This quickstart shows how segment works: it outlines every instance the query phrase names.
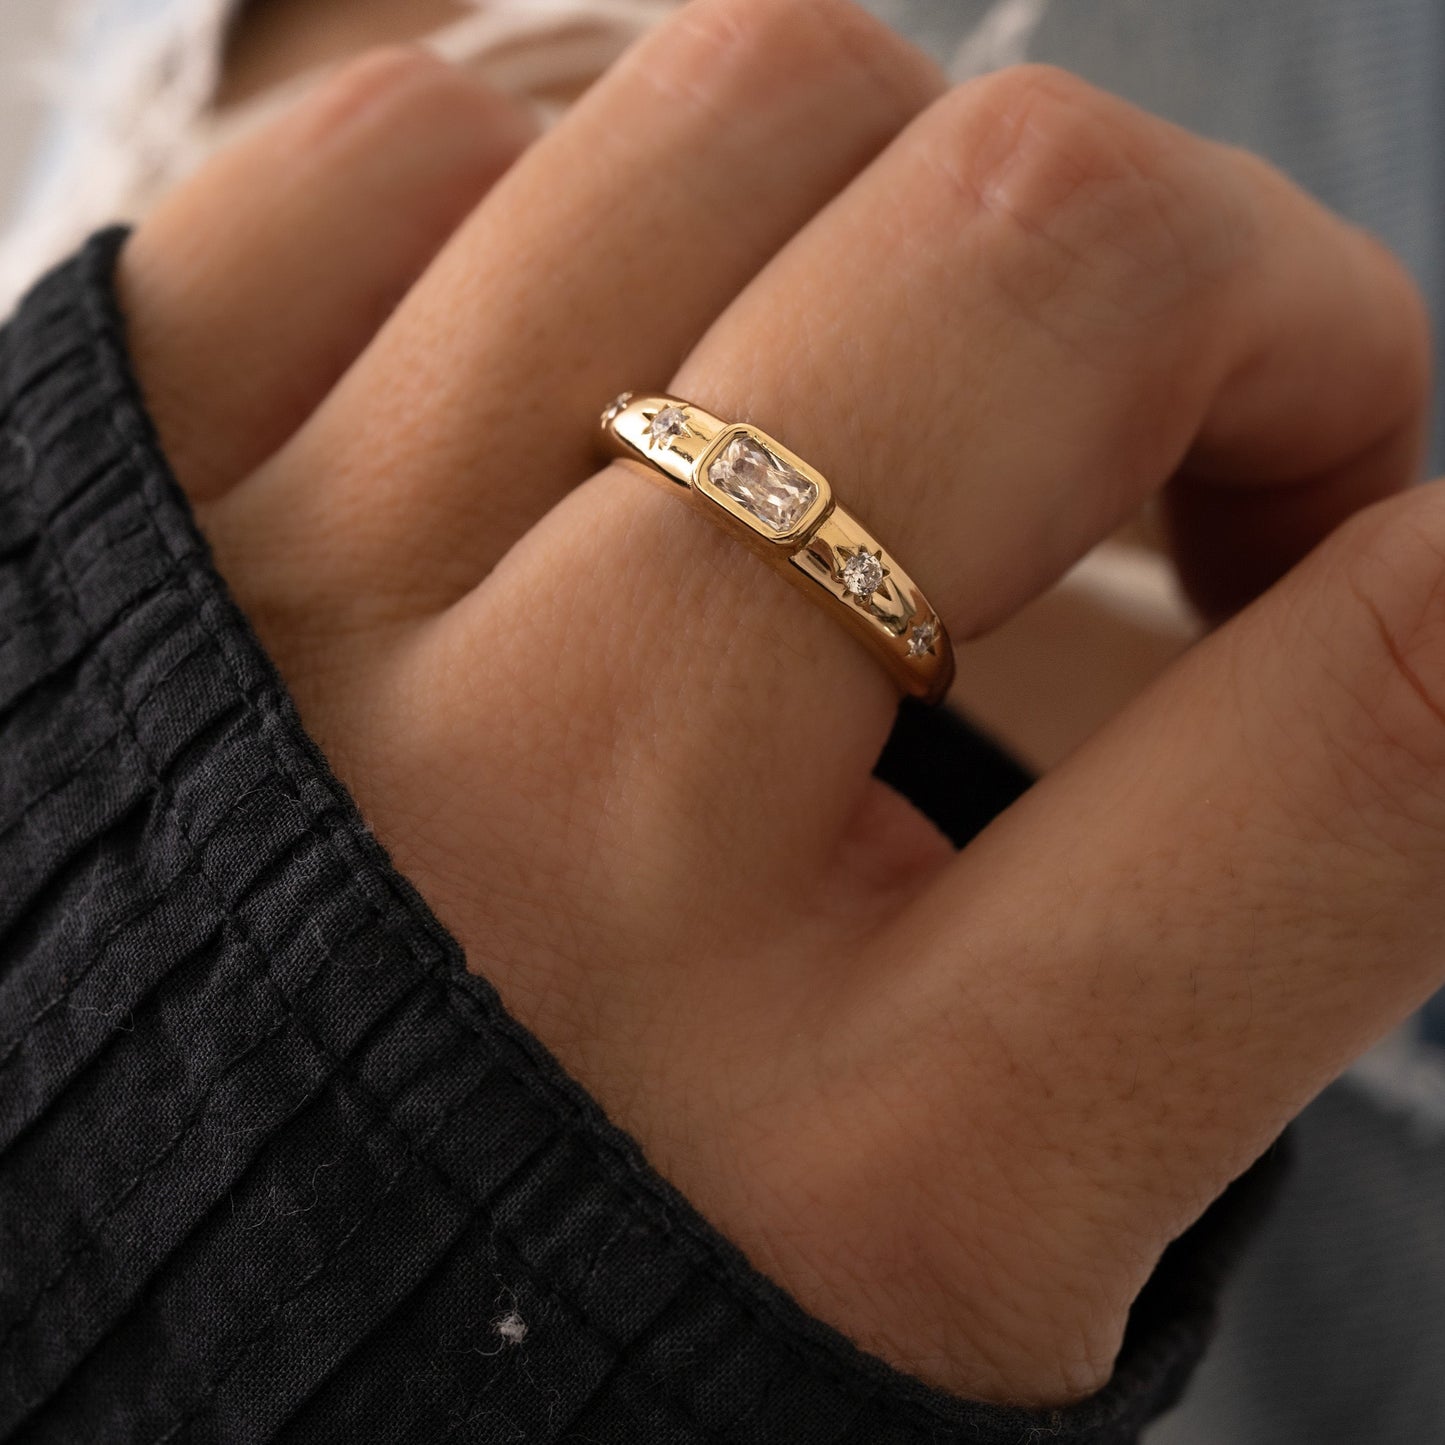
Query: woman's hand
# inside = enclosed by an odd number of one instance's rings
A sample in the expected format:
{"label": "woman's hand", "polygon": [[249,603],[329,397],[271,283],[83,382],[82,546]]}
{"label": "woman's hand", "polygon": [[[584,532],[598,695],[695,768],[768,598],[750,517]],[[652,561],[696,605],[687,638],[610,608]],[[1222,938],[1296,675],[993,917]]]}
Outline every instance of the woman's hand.
{"label": "woman's hand", "polygon": [[[1334,1074],[1430,993],[1445,971],[1445,496],[1430,488],[1354,513],[1409,483],[1419,460],[1429,349],[1416,293],[1388,255],[1248,156],[1196,139],[1050,70],[1019,69],[948,92],[927,60],[843,0],[699,0],[659,29],[539,143],[505,103],[435,63],[399,53],[363,61],[297,114],[214,163],[142,226],[125,253],[123,285],[142,377],[170,452],[228,579],[379,836],[506,1000],[708,1216],[807,1306],[892,1362],[967,1395],[1060,1402],[1107,1378],[1131,1301],[1166,1246]],[[702,518],[622,467],[593,473],[597,409],[622,388],[664,388],[769,429],[830,476],[841,499],[894,548],[962,639],[1004,620],[1166,484],[1185,578],[1209,611],[1227,614],[1328,540],[959,855],[870,772],[895,714],[892,684],[852,637]]]}

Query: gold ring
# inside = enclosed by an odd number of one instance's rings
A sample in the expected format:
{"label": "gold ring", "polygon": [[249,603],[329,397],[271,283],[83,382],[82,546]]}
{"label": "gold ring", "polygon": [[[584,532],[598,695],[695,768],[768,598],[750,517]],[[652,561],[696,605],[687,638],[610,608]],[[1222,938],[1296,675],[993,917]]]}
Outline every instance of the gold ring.
{"label": "gold ring", "polygon": [[766,433],[746,423],[728,423],[689,403],[670,396],[622,394],[601,413],[604,450],[678,486],[721,527],[748,543],[808,594],[826,606],[876,653],[903,691],[933,704],[943,699],[954,677],[954,651],[943,623],[914,582],[865,527],[837,504],[827,479]]}

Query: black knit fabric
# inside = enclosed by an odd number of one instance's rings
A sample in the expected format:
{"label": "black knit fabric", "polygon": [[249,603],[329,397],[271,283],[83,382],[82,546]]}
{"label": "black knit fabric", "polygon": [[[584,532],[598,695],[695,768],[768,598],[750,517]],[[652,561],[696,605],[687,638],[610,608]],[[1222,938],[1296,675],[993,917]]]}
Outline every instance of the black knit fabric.
{"label": "black knit fabric", "polygon": [[[129,370],[110,278],[123,234],[110,231],[37,287],[0,339],[0,1441],[22,1442],[317,1441],[892,1445],[1126,1441],[1180,1389],[1204,1339],[1220,1274],[1259,1188],[1251,1184],[1175,1247],[1140,1304],[1114,1384],[1079,1409],[1038,1414],[947,1399],[860,1353],[762,1278],[671,1189],[501,1004],[386,858],[300,725],[282,684],[229,598],[161,455]],[[954,780],[924,805],[962,836],[1024,783],[1014,769],[959,724],[909,712],[888,756],[895,773]]]}

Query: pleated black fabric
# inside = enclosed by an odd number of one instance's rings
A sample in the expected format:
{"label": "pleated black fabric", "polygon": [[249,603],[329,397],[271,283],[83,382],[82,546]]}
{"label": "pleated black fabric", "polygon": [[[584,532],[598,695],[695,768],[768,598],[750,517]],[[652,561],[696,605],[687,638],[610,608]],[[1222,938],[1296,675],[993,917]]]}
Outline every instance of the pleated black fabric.
{"label": "pleated black fabric", "polygon": [[[0,1440],[28,1442],[310,1441],[858,1444],[1124,1442],[1178,1392],[1205,1338],[1220,1275],[1260,1188],[1238,1192],[1173,1250],[1140,1304],[1114,1384],[1077,1410],[1035,1413],[954,1401],[893,1372],[799,1310],[687,1206],[503,1007],[385,857],[300,725],[282,684],[226,593],[165,464],[129,371],[110,278],[123,233],[106,233],[37,287],[0,340]],[[962,837],[1024,785],[1016,770],[957,723],[908,713],[888,757],[892,771],[951,780],[924,804]]]}

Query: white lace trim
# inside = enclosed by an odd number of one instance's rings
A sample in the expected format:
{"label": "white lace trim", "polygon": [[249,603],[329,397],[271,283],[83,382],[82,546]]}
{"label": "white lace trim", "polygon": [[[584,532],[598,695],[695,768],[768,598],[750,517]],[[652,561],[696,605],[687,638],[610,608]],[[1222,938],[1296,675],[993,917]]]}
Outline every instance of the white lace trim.
{"label": "white lace trim", "polygon": [[[34,62],[22,77],[42,92],[50,123],[62,125],[64,151],[28,191],[18,220],[0,247],[0,315],[7,311],[35,277],[74,248],[92,230],[110,220],[136,218],[139,199],[154,195],[190,156],[191,123],[213,96],[231,0],[201,0],[151,23],[127,25],[121,34],[107,21],[102,0],[69,0],[62,25],[61,58]],[[75,57],[104,55],[104,62],[75,63]],[[42,146],[55,143],[53,136],[43,136]]]}
{"label": "white lace trim", "polygon": [[[168,8],[151,24],[131,20],[120,34],[108,34],[105,0],[72,0],[63,53],[93,59],[68,71],[53,63],[33,69],[67,132],[65,152],[27,197],[19,219],[0,245],[0,315],[7,310],[34,278],[107,221],[138,219],[160,194],[192,171],[216,146],[274,113],[316,82],[311,72],[220,118],[211,112],[225,36],[237,0],[196,0]],[[540,104],[539,96],[584,86],[672,7],[675,0],[473,0],[478,10],[422,41],[446,58],[465,64],[503,92]]]}
{"label": "white lace trim", "polygon": [[[164,7],[153,22],[117,22],[106,0],[68,0],[62,52],[73,61],[68,72],[54,61],[39,74],[51,106],[62,118],[70,142],[54,167],[32,189],[17,223],[0,243],[0,314],[6,312],[26,286],[100,224],[139,218],[159,194],[185,176],[216,146],[281,108],[314,83],[316,74],[306,74],[220,119],[210,113],[226,32],[238,0],[194,0]],[[423,41],[446,59],[466,64],[501,91],[536,103],[546,120],[554,117],[541,97],[580,89],[605,70],[623,50],[674,7],[675,0],[472,0],[476,10]],[[961,79],[1023,58],[1050,0],[997,0],[961,45],[950,70]],[[76,68],[74,56],[91,58]]]}

